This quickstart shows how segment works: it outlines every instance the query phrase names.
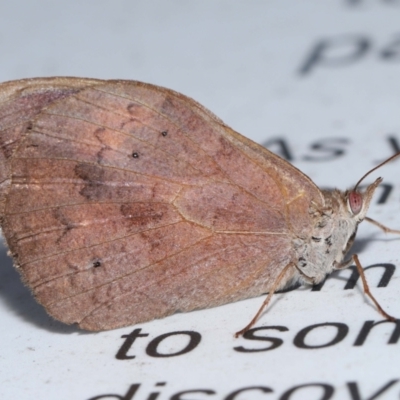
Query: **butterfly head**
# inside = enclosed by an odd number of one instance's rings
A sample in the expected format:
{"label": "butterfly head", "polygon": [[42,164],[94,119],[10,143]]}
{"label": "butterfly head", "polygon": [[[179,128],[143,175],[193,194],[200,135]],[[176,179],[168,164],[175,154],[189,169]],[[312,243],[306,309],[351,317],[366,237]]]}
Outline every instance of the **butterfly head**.
{"label": "butterfly head", "polygon": [[347,206],[348,211],[351,217],[353,217],[357,222],[361,222],[365,217],[369,207],[372,198],[375,191],[378,186],[382,181],[382,178],[377,178],[372,184],[368,186],[364,193],[358,190],[357,185],[352,189],[346,192],[345,195]]}

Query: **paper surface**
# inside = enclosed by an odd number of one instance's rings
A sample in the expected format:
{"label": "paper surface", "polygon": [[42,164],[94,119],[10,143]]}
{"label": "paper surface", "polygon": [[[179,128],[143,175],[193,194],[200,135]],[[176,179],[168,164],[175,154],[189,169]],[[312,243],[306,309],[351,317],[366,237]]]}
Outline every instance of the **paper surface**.
{"label": "paper surface", "polygon": [[[358,0],[303,1],[281,0],[248,2],[209,0],[198,2],[170,1],[136,1],[57,2],[19,0],[2,4],[0,16],[1,81],[37,76],[70,75],[109,79],[121,78],[139,80],[168,87],[192,97],[211,110],[233,128],[290,160],[321,187],[348,189],[368,170],[400,149],[400,30],[400,1]],[[374,306],[363,294],[360,281],[353,289],[349,281],[352,271],[346,270],[331,278],[317,291],[307,287],[274,296],[272,304],[257,323],[253,338],[234,338],[233,333],[247,324],[263,301],[261,297],[207,310],[202,310],[107,332],[87,333],[52,320],[36,302],[21,282],[3,249],[0,260],[0,391],[2,399],[68,399],[201,400],[205,399],[246,400],[398,399],[400,395],[400,324],[385,322]],[[372,291],[387,312],[400,319],[400,237],[383,233],[376,227],[365,222],[360,226],[354,249],[364,267],[379,266],[367,270],[366,275]],[[400,229],[399,159],[368,178],[385,177],[371,205],[369,216],[390,227]]]}

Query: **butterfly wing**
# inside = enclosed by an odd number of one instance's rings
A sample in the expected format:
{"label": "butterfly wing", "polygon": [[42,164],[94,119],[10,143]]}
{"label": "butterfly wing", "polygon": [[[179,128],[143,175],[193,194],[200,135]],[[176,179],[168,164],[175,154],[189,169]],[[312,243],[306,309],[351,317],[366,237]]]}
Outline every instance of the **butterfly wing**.
{"label": "butterfly wing", "polygon": [[134,324],[180,311],[209,307],[260,294],[269,288],[276,277],[292,258],[292,237],[304,235],[311,222],[308,213],[310,201],[322,203],[321,192],[307,177],[288,163],[230,129],[210,112],[190,98],[167,89],[132,81],[88,81],[71,92],[51,102],[31,117],[17,146],[4,163],[10,170],[2,227],[17,266],[38,300],[52,316],[66,323],[77,323],[84,329],[99,330]]}

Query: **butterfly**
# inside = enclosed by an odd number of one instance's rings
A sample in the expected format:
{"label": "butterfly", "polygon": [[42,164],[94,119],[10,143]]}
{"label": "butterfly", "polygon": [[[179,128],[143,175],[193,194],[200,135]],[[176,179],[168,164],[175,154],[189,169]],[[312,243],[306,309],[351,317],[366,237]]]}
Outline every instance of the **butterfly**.
{"label": "butterfly", "polygon": [[[274,292],[295,282],[320,283],[331,271],[346,267],[353,260],[362,272],[357,256],[343,261],[355,237],[358,224],[364,220],[373,194],[380,181],[380,177],[362,193],[356,188],[346,192],[321,190],[304,174],[288,162],[231,129],[216,116],[194,100],[172,90],[136,81],[86,79],[56,77],[13,81],[0,84],[0,222],[10,253],[23,280],[51,316],[67,324],[76,324],[83,329],[98,331],[131,325],[172,314],[216,306],[270,292],[262,308],[246,329],[254,323]],[[381,312],[390,318],[376,303]]]}

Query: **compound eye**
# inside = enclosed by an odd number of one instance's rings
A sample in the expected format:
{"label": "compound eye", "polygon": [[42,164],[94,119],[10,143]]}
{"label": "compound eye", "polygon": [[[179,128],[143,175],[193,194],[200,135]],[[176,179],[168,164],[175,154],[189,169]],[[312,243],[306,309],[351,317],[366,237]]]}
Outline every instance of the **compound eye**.
{"label": "compound eye", "polygon": [[349,202],[350,208],[353,214],[355,215],[359,214],[362,208],[363,202],[363,198],[361,194],[357,192],[354,191],[349,193],[348,202]]}

